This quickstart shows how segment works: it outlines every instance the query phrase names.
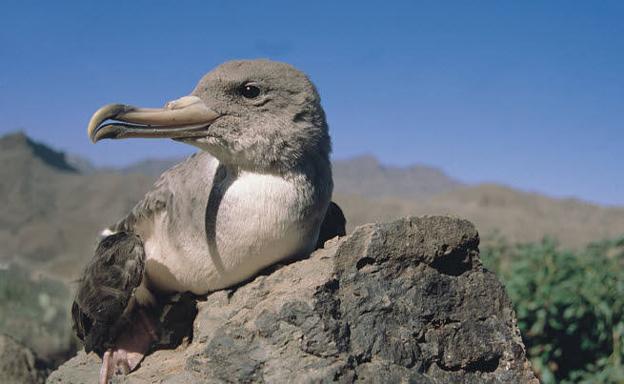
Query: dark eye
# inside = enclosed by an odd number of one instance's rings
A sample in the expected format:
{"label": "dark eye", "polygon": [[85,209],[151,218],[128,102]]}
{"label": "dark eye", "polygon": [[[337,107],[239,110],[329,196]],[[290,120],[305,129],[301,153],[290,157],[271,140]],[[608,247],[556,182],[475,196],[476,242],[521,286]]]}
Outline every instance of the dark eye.
{"label": "dark eye", "polygon": [[260,89],[256,86],[251,84],[246,84],[241,87],[241,92],[242,96],[246,98],[251,99],[258,97],[260,93]]}

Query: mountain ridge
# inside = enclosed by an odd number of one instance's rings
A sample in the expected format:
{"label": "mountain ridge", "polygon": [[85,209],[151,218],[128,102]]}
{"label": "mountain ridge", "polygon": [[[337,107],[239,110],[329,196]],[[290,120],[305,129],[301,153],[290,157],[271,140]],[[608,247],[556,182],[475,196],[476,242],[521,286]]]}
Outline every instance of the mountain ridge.
{"label": "mountain ridge", "polygon": [[[90,257],[99,231],[124,216],[150,188],[159,172],[175,160],[147,161],[121,170],[103,169],[76,166],[71,157],[32,140],[22,133],[0,137],[0,158],[5,166],[0,168],[0,198],[7,203],[0,207],[0,262],[18,262],[63,279],[74,278],[81,265]],[[336,190],[333,198],[345,211],[349,230],[363,223],[386,221],[407,215],[448,214],[465,217],[475,222],[485,240],[500,234],[514,242],[538,241],[545,235],[559,238],[563,245],[574,247],[624,233],[624,208],[605,207],[568,199],[560,200],[496,185],[464,185],[430,167],[401,167],[384,166],[371,156],[334,162]],[[433,174],[435,188],[409,188],[419,182],[426,186],[431,181],[417,174]],[[395,183],[400,186],[394,191],[379,180],[391,186]],[[382,187],[366,186],[367,180]]]}
{"label": "mountain ridge", "polygon": [[35,157],[40,159],[44,164],[58,170],[68,172],[77,172],[78,170],[67,161],[67,156],[64,152],[55,150],[48,146],[34,140],[27,136],[24,132],[18,131],[0,137],[0,159],[4,160],[3,157],[20,155],[24,156],[30,154]]}

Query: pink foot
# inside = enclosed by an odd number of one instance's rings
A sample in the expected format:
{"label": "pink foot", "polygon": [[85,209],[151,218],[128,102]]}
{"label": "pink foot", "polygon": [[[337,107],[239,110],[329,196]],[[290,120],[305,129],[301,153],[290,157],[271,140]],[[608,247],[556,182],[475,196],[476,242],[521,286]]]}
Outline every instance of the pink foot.
{"label": "pink foot", "polygon": [[156,328],[153,321],[142,309],[138,309],[133,321],[128,329],[122,332],[116,340],[116,347],[106,351],[103,356],[99,379],[99,384],[107,384],[113,375],[125,375],[133,371],[139,365],[153,341],[157,340]]}

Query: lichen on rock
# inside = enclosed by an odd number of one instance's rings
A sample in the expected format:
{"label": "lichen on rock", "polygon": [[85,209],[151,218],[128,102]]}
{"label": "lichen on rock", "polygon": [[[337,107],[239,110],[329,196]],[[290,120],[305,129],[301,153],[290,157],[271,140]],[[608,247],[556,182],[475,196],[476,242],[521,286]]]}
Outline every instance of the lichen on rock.
{"label": "lichen on rock", "polygon": [[[496,276],[481,266],[478,254],[479,235],[471,222],[449,217],[404,218],[387,224],[370,224],[359,227],[349,236],[331,240],[309,257],[271,270],[236,288],[212,293],[198,303],[198,313],[194,323],[193,342],[173,350],[159,350],[148,356],[137,371],[126,377],[115,377],[116,382],[139,383],[151,382],[170,383],[288,382],[307,383],[328,382],[351,383],[404,382],[429,383],[537,383],[527,360],[510,301]],[[48,383],[90,383],[97,380],[99,366],[97,357],[81,353],[62,366],[48,378]]]}

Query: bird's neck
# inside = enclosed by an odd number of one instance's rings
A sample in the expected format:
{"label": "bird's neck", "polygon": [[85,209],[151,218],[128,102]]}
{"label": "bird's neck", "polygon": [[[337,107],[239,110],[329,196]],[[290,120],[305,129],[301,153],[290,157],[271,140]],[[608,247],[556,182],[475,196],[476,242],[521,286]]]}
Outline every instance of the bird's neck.
{"label": "bird's neck", "polygon": [[303,176],[314,179],[331,179],[331,165],[328,156],[315,156],[313,157],[307,157],[304,161],[300,161],[288,163],[268,164],[260,164],[233,162],[219,159],[220,164],[228,169],[228,173],[236,174],[247,173],[272,175],[284,178],[289,178],[297,176]]}
{"label": "bird's neck", "polygon": [[314,154],[310,154],[300,161],[293,161],[276,164],[265,165],[251,162],[238,162],[228,161],[228,158],[223,159],[219,159],[219,168],[233,179],[237,179],[241,175],[247,174],[266,175],[272,175],[291,181],[296,184],[302,183],[318,189],[317,193],[322,195],[331,196],[333,185],[331,165],[328,154],[322,152]]}

